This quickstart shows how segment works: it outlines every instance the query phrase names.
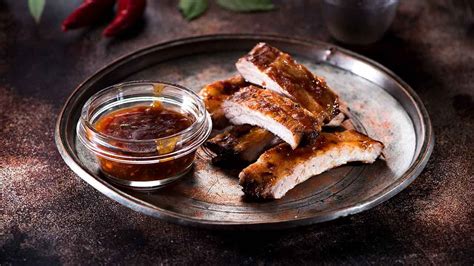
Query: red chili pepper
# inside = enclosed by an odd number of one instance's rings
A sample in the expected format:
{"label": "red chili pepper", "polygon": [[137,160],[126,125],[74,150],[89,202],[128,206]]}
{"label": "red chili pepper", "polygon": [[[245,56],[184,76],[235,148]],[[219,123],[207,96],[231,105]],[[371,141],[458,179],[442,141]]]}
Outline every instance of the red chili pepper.
{"label": "red chili pepper", "polygon": [[109,25],[103,32],[103,36],[110,37],[115,36],[134,25],[142,16],[146,6],[146,0],[118,0],[118,5],[117,14],[113,21]]}
{"label": "red chili pepper", "polygon": [[84,2],[62,22],[62,30],[65,31],[91,25],[100,20],[103,16],[106,11],[112,9],[114,5],[116,0],[84,0]]}

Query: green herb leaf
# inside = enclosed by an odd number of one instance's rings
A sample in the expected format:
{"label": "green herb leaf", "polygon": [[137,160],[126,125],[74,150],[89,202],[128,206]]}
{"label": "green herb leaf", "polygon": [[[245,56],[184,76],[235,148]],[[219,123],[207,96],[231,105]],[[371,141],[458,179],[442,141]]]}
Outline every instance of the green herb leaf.
{"label": "green herb leaf", "polygon": [[217,0],[217,3],[222,7],[229,10],[237,12],[242,12],[263,11],[268,11],[274,9],[275,7],[272,2],[272,0]]}
{"label": "green herb leaf", "polygon": [[30,13],[33,17],[35,19],[36,23],[39,23],[42,13],[44,9],[45,4],[45,0],[28,0],[28,5]]}
{"label": "green herb leaf", "polygon": [[208,4],[207,0],[180,0],[179,4],[179,8],[182,13],[183,16],[188,20],[192,20],[198,17],[203,13],[205,12],[208,6]]}

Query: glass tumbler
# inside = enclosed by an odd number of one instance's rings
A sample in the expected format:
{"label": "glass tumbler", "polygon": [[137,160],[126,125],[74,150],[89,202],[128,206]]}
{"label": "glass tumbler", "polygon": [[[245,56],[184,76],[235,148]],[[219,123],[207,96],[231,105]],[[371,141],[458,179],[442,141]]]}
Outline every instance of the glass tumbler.
{"label": "glass tumbler", "polygon": [[349,44],[363,45],[375,42],[382,38],[382,37],[391,24],[395,16],[399,0],[323,0],[322,8],[324,20],[329,31],[332,36],[339,41]]}

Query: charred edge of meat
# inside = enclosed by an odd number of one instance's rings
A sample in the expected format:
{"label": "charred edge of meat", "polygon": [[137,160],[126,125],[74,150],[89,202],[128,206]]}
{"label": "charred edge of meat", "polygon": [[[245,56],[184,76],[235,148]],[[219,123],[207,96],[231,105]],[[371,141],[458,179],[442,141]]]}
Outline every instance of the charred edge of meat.
{"label": "charred edge of meat", "polygon": [[248,163],[248,162],[243,161],[239,153],[235,148],[239,143],[239,138],[246,134],[248,134],[253,127],[249,125],[242,125],[238,126],[234,126],[230,129],[208,140],[203,145],[217,155],[212,159],[212,163],[218,165],[229,166],[233,165],[226,165],[233,161],[238,165]]}
{"label": "charred edge of meat", "polygon": [[204,145],[217,155],[213,157],[212,161],[214,165],[225,167],[238,167],[247,165],[253,162],[268,148],[282,142],[272,134],[272,133],[261,128],[255,127],[248,125],[243,125],[239,126],[234,126],[230,129],[222,133],[207,141]]}

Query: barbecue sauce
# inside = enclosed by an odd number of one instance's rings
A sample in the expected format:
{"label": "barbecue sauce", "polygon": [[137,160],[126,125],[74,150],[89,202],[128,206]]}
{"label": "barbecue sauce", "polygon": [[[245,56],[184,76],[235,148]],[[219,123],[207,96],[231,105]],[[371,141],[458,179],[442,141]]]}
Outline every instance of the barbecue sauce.
{"label": "barbecue sauce", "polygon": [[[175,151],[177,143],[181,140],[178,133],[175,137],[165,138],[180,132],[191,126],[194,120],[186,115],[163,107],[160,102],[153,102],[150,106],[143,105],[133,106],[117,110],[107,114],[100,118],[94,125],[97,131],[112,138],[116,139],[114,146],[121,147],[127,144],[127,149],[136,151],[141,149],[140,143],[126,142],[128,140],[155,140],[156,150],[152,152],[147,152],[141,153],[144,157],[152,155],[157,153],[161,155]],[[178,175],[186,170],[194,158],[194,152],[178,158],[168,158],[157,163],[149,164],[129,164],[115,161],[100,157],[98,158],[101,169],[106,174],[115,178],[133,181],[147,181],[164,179]]]}

